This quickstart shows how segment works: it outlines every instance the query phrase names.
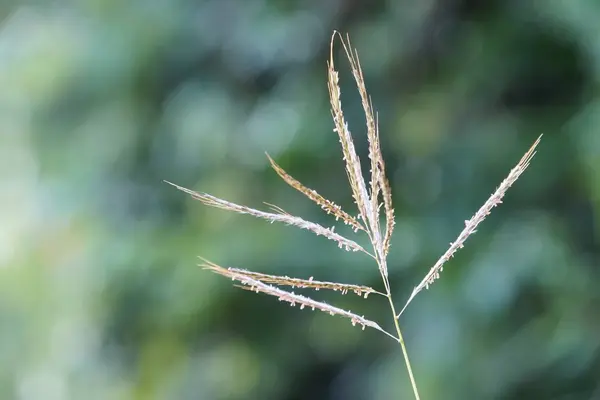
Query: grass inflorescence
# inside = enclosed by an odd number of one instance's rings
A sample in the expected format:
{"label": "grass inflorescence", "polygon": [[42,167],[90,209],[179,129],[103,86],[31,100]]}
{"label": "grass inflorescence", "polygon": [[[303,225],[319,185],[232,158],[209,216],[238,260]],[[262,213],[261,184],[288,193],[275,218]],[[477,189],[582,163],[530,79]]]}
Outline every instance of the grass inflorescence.
{"label": "grass inflorescence", "polygon": [[[414,289],[400,312],[396,311],[388,276],[387,258],[395,223],[391,188],[385,173],[385,166],[380,147],[378,120],[367,92],[357,52],[352,49],[348,37],[344,38],[335,31],[332,37],[327,68],[329,95],[334,128],[339,138],[349,184],[358,213],[357,218],[315,191],[305,186],[286,172],[271,157],[267,156],[273,169],[285,182],[321,207],[324,211],[352,228],[355,234],[367,234],[372,249],[367,250],[351,239],[337,233],[332,229],[290,214],[275,206],[271,206],[271,211],[262,211],[228,201],[206,193],[196,192],[168,182],[206,205],[243,214],[247,214],[273,222],[279,222],[305,229],[334,241],[345,250],[362,252],[373,258],[378,267],[384,290],[380,291],[370,287],[357,284],[342,283],[265,274],[237,268],[225,268],[202,258],[202,267],[217,274],[230,278],[242,288],[276,297],[282,301],[305,308],[315,309],[349,319],[353,324],[376,329],[397,341],[401,347],[414,396],[418,400],[419,393],[399,323],[400,316],[417,295],[432,284],[439,277],[444,265],[476,230],[477,226],[489,215],[492,209],[502,203],[502,198],[510,186],[518,179],[528,166],[534,155],[541,136],[535,142],[496,190],[470,219],[465,221],[464,229]],[[339,76],[334,64],[333,49],[336,37],[340,38],[359,92],[366,120],[367,136],[369,148],[370,174],[368,183],[362,174],[361,163],[354,146],[352,136],[342,110]],[[371,293],[387,297],[395,329],[394,333],[385,330],[377,323],[365,317],[283,288],[287,287],[337,291],[343,294],[351,292],[365,298]]]}

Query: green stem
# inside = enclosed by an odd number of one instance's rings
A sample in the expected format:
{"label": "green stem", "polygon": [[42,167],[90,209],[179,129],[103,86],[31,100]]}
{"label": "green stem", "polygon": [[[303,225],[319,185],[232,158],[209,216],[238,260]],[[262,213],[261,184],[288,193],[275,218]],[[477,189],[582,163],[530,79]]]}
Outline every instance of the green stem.
{"label": "green stem", "polygon": [[417,387],[412,370],[411,365],[406,347],[400,328],[398,320],[396,317],[396,313],[394,305],[391,296],[388,291],[388,298],[390,305],[395,325],[396,331],[398,335],[398,342],[400,343],[405,362],[408,372],[411,384],[414,394],[416,400],[420,400],[420,398]]}
{"label": "green stem", "polygon": [[[386,258],[382,249],[377,247],[376,245],[373,245],[375,255],[375,259],[379,267],[386,292],[386,296],[389,302],[396,330],[398,337],[395,339],[400,343],[403,355],[408,372],[415,399],[420,400],[420,398],[412,370],[412,369],[405,343],[401,331],[391,293],[391,290],[387,276],[387,267]],[[374,241],[370,232],[368,233],[372,243],[378,243],[379,241]]]}

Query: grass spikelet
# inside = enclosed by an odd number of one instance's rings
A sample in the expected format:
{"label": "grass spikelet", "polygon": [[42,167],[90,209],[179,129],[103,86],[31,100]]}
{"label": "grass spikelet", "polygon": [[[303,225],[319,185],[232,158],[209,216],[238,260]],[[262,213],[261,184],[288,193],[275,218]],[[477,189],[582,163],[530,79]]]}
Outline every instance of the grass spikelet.
{"label": "grass spikelet", "polygon": [[[378,122],[376,122],[376,147],[375,151],[379,154],[376,158],[377,162],[377,168],[378,172],[376,177],[379,183],[378,186],[381,191],[385,211],[386,227],[383,243],[383,248],[385,256],[387,256],[389,252],[390,244],[395,224],[395,219],[394,210],[392,204],[392,197],[391,188],[385,172],[385,163],[381,151],[379,141],[379,133]],[[378,202],[376,198],[374,202]]]}
{"label": "grass spikelet", "polygon": [[377,123],[375,118],[371,99],[368,94],[358,54],[356,50],[351,47],[350,39],[346,35],[346,41],[341,40],[345,52],[350,65],[350,68],[356,83],[360,97],[366,121],[367,135],[369,146],[369,157],[371,161],[371,178],[370,182],[371,192],[371,205],[374,215],[378,214],[377,209],[379,206],[378,201],[378,197],[380,189],[380,181],[379,176],[381,172],[379,166],[379,162],[382,158],[380,147]]}
{"label": "grass spikelet", "polygon": [[369,206],[369,197],[364,179],[362,175],[360,160],[355,150],[352,137],[343,113],[341,101],[341,91],[339,85],[339,75],[335,68],[333,53],[333,42],[337,33],[332,36],[331,45],[330,58],[328,64],[328,85],[332,117],[334,122],[334,130],[338,135],[342,149],[343,154],[343,158],[346,164],[346,170],[353,197],[360,213],[362,219],[367,225],[371,225],[375,219]]}
{"label": "grass spikelet", "polygon": [[[236,268],[227,268],[232,272],[247,276],[258,281],[269,284],[274,284],[280,286],[289,286],[292,288],[309,288],[317,291],[322,290],[330,290],[340,292],[342,295],[351,292],[366,299],[368,295],[373,293],[384,296],[386,295],[368,286],[315,280],[312,277],[308,279],[293,278],[286,276],[272,275]],[[211,269],[209,266],[207,269]]]}
{"label": "grass spikelet", "polygon": [[290,186],[303,194],[318,205],[327,213],[333,215],[336,219],[340,219],[346,224],[351,226],[355,232],[359,230],[366,231],[364,226],[352,216],[341,209],[341,207],[323,197],[314,190],[308,188],[290,175],[282,168],[267,154],[267,155],[272,167],[279,176]]}
{"label": "grass spikelet", "polygon": [[224,268],[205,259],[203,267],[213,272],[239,282],[247,289],[258,293],[262,293],[277,297],[281,301],[289,302],[292,306],[299,305],[301,309],[307,307],[313,310],[317,309],[332,315],[338,315],[350,319],[353,325],[361,325],[363,329],[366,327],[370,327],[380,331],[392,337],[395,337],[386,331],[377,323],[355,313],[327,304],[327,303],[314,300],[308,297],[283,290],[271,285],[266,284],[242,272],[243,270],[228,268]]}
{"label": "grass spikelet", "polygon": [[280,222],[311,231],[316,234],[323,236],[338,243],[338,246],[348,251],[361,251],[369,254],[364,248],[355,242],[340,235],[334,232],[333,228],[326,228],[320,225],[283,212],[279,213],[269,213],[233,203],[205,193],[199,193],[167,181],[165,181],[180,190],[191,195],[195,199],[199,200],[206,205],[243,214],[247,214],[273,222]]}
{"label": "grass spikelet", "polygon": [[522,174],[528,166],[535,154],[535,150],[541,139],[541,134],[528,151],[523,156],[515,167],[511,170],[509,174],[501,183],[496,190],[487,200],[475,214],[471,219],[465,221],[465,227],[454,242],[452,242],[447,250],[438,260],[419,284],[413,290],[411,295],[402,310],[398,316],[399,317],[414,298],[421,290],[426,289],[438,279],[445,263],[453,257],[456,251],[464,247],[464,244],[468,237],[475,233],[478,225],[491,213],[492,209],[502,203],[502,199],[506,192]]}

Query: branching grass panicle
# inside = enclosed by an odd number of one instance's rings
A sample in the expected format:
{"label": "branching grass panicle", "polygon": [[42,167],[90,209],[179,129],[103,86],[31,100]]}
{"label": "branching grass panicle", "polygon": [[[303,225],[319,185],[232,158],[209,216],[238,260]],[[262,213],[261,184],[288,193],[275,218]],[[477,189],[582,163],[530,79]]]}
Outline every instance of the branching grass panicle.
{"label": "branching grass panicle", "polygon": [[[398,319],[417,294],[434,282],[439,277],[444,265],[476,230],[477,226],[482,222],[495,206],[499,205],[508,188],[518,179],[528,166],[534,155],[541,135],[496,190],[470,220],[465,220],[465,228],[414,289],[400,312],[396,311],[388,276],[387,260],[394,226],[394,213],[391,189],[385,174],[385,166],[380,147],[378,120],[367,92],[357,52],[351,48],[349,38],[344,39],[339,33],[333,32],[328,63],[328,86],[334,129],[339,138],[349,184],[358,215],[354,216],[313,190],[305,186],[286,172],[267,154],[268,159],[275,172],[289,185],[317,204],[327,213],[351,227],[356,234],[367,234],[372,249],[367,250],[351,239],[337,233],[332,229],[287,213],[277,206],[271,205],[271,211],[262,211],[221,199],[209,194],[196,192],[168,182],[206,205],[302,228],[336,242],[344,250],[363,252],[374,259],[378,267],[384,290],[380,291],[364,285],[324,281],[265,274],[237,268],[225,268],[202,258],[202,265],[205,269],[236,281],[241,288],[273,296],[292,305],[299,305],[301,309],[306,307],[346,318],[354,324],[375,329],[392,338],[400,344],[415,399],[419,399],[419,393]],[[339,76],[334,63],[333,50],[336,37],[340,39],[360,95],[366,121],[370,173],[368,185],[362,174],[361,163],[354,146],[352,136],[343,113],[339,83]],[[387,297],[390,308],[390,316],[394,323],[395,333],[387,331],[376,322],[357,314],[291,291],[281,287],[339,291],[343,294],[350,292],[366,298],[370,293]]]}

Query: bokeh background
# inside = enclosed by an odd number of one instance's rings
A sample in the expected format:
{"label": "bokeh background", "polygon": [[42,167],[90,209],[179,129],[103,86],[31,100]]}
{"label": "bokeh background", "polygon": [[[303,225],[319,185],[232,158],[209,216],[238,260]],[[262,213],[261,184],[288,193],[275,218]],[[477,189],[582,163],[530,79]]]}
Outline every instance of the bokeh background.
{"label": "bokeh background", "polygon": [[[197,268],[199,254],[220,264],[264,272],[381,286],[377,268],[368,257],[346,252],[309,232],[208,208],[164,183],[164,179],[260,209],[267,202],[329,227],[336,222],[280,180],[267,164],[266,151],[296,178],[353,212],[337,137],[332,130],[326,87],[326,62],[333,29],[349,33],[361,59],[367,84],[380,118],[381,141],[393,190],[397,221],[389,265],[396,302],[401,304],[478,208],[541,133],[545,133],[534,162],[430,290],[418,296],[400,320],[423,399],[600,399],[600,4],[595,0],[384,1],[166,0],[120,1],[84,0],[30,1],[6,0],[0,6],[0,390],[1,399],[285,399],[410,399],[412,395],[398,344],[378,332],[354,327],[347,320],[287,306],[270,297],[236,289],[230,281]],[[344,106],[360,156],[367,161],[364,120],[354,83],[338,47]],[[385,299],[317,292],[310,295],[368,316],[393,330]]]}

